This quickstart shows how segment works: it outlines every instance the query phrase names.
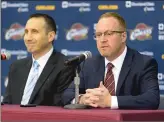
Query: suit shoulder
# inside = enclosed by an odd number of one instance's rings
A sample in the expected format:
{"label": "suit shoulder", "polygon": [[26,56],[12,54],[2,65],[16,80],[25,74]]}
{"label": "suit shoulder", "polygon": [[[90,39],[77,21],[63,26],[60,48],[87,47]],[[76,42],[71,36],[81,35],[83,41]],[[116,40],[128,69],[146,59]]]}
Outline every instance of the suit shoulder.
{"label": "suit shoulder", "polygon": [[133,50],[134,56],[134,60],[132,61],[134,61],[140,64],[141,65],[153,64],[152,65],[154,64],[157,65],[157,62],[155,58],[151,56],[145,55],[135,50]]}
{"label": "suit shoulder", "polygon": [[68,56],[66,56],[63,54],[59,52],[56,52],[55,54],[58,59],[58,60],[62,61],[66,61],[64,60],[68,59]]}
{"label": "suit shoulder", "polygon": [[29,62],[30,58],[28,57],[29,58],[20,59],[13,62],[12,63],[10,66],[10,71],[13,71],[23,67]]}
{"label": "suit shoulder", "polygon": [[30,59],[30,57],[22,59],[20,59],[13,62],[12,65],[17,66],[26,64]]}
{"label": "suit shoulder", "polygon": [[100,55],[96,55],[91,58],[89,58],[82,63],[86,64],[84,65],[89,67],[94,65],[98,63],[97,62],[101,61],[99,60],[104,60],[104,58]]}
{"label": "suit shoulder", "polygon": [[137,51],[135,51],[135,54],[136,58],[144,60],[145,61],[154,60],[156,59],[151,56],[146,55],[141,53]]}

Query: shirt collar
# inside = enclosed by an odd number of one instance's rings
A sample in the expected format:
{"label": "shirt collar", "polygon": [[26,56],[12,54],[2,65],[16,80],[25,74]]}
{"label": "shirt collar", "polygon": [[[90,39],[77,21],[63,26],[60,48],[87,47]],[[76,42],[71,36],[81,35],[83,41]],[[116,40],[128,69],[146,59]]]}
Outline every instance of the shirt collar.
{"label": "shirt collar", "polygon": [[[40,57],[40,58],[35,61],[37,61],[39,65],[44,67],[47,62],[53,51],[53,46],[46,54]],[[32,57],[33,63],[34,61],[35,60],[33,56]]]}
{"label": "shirt collar", "polygon": [[[126,55],[127,51],[127,46],[125,46],[125,48],[122,54],[114,60],[111,62],[114,66],[116,69],[121,69],[122,65]],[[107,65],[110,61],[107,60],[107,58],[105,58],[105,67],[107,67]]]}

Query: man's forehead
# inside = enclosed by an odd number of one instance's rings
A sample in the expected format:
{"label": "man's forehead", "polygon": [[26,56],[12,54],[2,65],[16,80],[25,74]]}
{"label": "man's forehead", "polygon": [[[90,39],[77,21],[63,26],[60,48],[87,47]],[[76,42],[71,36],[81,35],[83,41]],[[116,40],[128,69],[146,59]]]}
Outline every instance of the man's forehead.
{"label": "man's forehead", "polygon": [[107,17],[109,18],[101,18],[96,25],[96,30],[99,29],[97,30],[101,29],[99,30],[103,29],[108,28],[108,30],[115,28],[116,28],[120,25],[119,24],[118,20],[112,17]]}
{"label": "man's forehead", "polygon": [[45,26],[45,24],[44,20],[36,18],[32,18],[28,20],[25,26],[25,28],[37,28],[37,29],[41,28]]}
{"label": "man's forehead", "polygon": [[35,24],[44,25],[45,23],[45,22],[44,18],[37,17],[39,18],[33,17],[35,18],[30,18],[27,22],[26,24]]}
{"label": "man's forehead", "polygon": [[119,22],[116,18],[112,17],[103,17],[105,18],[101,18],[98,22],[97,24],[119,24]]}

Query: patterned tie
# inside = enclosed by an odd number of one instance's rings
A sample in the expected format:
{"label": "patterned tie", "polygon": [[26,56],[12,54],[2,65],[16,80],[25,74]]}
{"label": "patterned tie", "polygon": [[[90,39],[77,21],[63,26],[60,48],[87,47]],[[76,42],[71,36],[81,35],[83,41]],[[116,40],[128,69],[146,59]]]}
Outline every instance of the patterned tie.
{"label": "patterned tie", "polygon": [[115,96],[115,85],[114,76],[112,70],[112,68],[115,66],[111,63],[108,63],[107,68],[108,66],[108,69],[104,83],[104,86],[108,89],[110,94],[113,96]]}
{"label": "patterned tie", "polygon": [[34,88],[38,78],[39,72],[39,65],[37,61],[34,61],[33,64],[32,69],[32,73],[31,71],[28,77],[28,81],[27,79],[26,85],[24,91],[24,93],[22,99],[21,104],[24,105],[28,104],[30,97]]}

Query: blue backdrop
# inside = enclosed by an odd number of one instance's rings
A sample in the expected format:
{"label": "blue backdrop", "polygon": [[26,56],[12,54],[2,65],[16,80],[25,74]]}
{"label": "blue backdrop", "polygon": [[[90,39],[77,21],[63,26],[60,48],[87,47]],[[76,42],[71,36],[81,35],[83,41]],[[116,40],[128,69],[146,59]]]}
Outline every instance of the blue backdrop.
{"label": "blue backdrop", "polygon": [[2,34],[1,32],[2,46],[1,53],[4,51],[9,51],[12,55],[11,59],[6,61],[2,61],[2,72],[1,83],[2,95],[4,94],[8,79],[7,77],[9,69],[9,65],[15,60],[27,57],[29,54],[26,50],[22,37],[24,31],[24,27],[29,15],[38,12],[49,14],[51,16],[56,20],[58,30],[56,38],[54,45],[57,50],[62,52],[63,54],[72,56],[77,55],[87,50],[91,51],[93,55],[97,54],[96,44],[94,38],[93,40],[93,35],[96,23],[100,15],[106,12],[117,12],[122,15],[125,19],[127,23],[128,32],[128,36],[127,45],[139,51],[143,54],[147,55],[152,56],[156,59],[159,65],[159,71],[158,76],[160,87],[160,93],[164,94],[164,1],[100,1],[62,1],[49,1],[18,1],[16,2],[2,1]]}

